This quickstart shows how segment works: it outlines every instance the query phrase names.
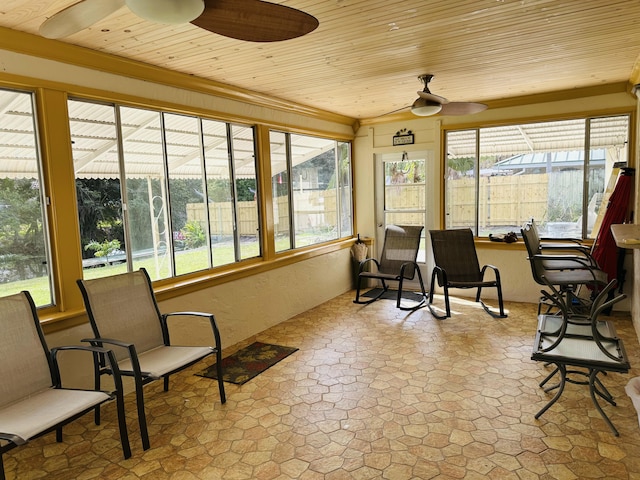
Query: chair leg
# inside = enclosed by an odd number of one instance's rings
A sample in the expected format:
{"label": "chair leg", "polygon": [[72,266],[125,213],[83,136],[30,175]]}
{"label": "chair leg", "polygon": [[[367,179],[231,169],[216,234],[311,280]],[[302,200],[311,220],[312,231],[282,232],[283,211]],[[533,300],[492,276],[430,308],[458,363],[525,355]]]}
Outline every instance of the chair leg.
{"label": "chair leg", "polygon": [[560,373],[561,377],[560,382],[558,386],[558,390],[553,398],[536,414],[534,418],[537,419],[543,414],[559,399],[563,392],[566,382],[566,367],[561,364],[556,364]]}
{"label": "chair leg", "polygon": [[415,270],[418,276],[419,282],[421,289],[422,295],[422,299],[418,302],[411,306],[402,306],[401,303],[403,290],[404,270],[404,266],[401,270],[400,280],[399,280],[397,296],[396,307],[402,310],[409,311],[414,311],[424,306],[426,302],[426,294],[421,274],[418,266],[415,264]]}
{"label": "chair leg", "polygon": [[[617,405],[615,401],[613,396],[596,375],[594,381],[595,391],[599,396],[612,405],[615,406]],[[608,372],[600,372],[605,375]]]}
{"label": "chair leg", "polygon": [[164,383],[163,387],[165,392],[167,392],[169,389],[169,376],[168,374],[163,377],[163,383]]}
{"label": "chair leg", "polygon": [[[596,377],[599,372],[597,369],[591,369],[589,376],[589,388],[591,397],[594,404],[596,408],[615,436],[618,437],[619,433],[598,402],[596,396],[597,390],[595,384],[599,382]],[[603,397],[611,403],[613,399],[609,400],[605,397]],[[615,401],[613,404],[615,405]]]}
{"label": "chair leg", "polygon": [[[100,366],[104,359],[104,355],[97,361],[94,360],[94,386],[96,391],[99,391],[101,388],[101,377]],[[101,418],[100,415],[100,405],[97,405],[94,410],[94,422],[96,425],[100,425]]]}
{"label": "chair leg", "polygon": [[506,316],[504,312],[504,306],[502,290],[500,281],[497,284],[497,291],[499,306],[500,318],[505,318]]}
{"label": "chair leg", "polygon": [[[501,284],[499,280],[499,274],[496,272],[497,281],[496,282],[497,295],[498,299],[499,313],[496,313],[490,308],[482,301],[481,296],[482,287],[478,287],[476,297],[476,302],[480,303],[485,311],[490,315],[495,318],[507,318],[504,312],[503,298],[502,293]],[[540,305],[538,308],[540,309]]]}
{"label": "chair leg", "polygon": [[356,288],[356,299],[355,297],[354,303],[360,303],[360,299],[361,281],[362,280],[359,274],[358,276]]}
{"label": "chair leg", "polygon": [[[558,371],[557,365],[556,367],[555,365],[553,371],[548,374],[539,384],[541,388],[545,386],[547,382],[553,378]],[[556,388],[558,388],[559,384],[558,384],[551,386],[544,389],[545,392],[548,392]]]}
{"label": "chair leg", "polygon": [[224,385],[223,377],[222,358],[222,354],[219,348],[216,353],[216,367],[218,382],[220,396],[222,405],[226,403],[226,395]]}
{"label": "chair leg", "polygon": [[387,291],[388,287],[383,279],[381,279],[383,288],[379,295],[366,301],[360,300],[361,282],[362,278],[358,277],[356,297],[353,303],[360,304],[369,304],[377,300]]}
{"label": "chair leg", "polygon": [[448,291],[446,285],[446,276],[444,279],[444,290],[446,313],[444,316],[437,313],[432,306],[433,302],[434,293],[435,287],[435,282],[437,274],[437,267],[435,267],[432,272],[429,294],[429,300],[427,306],[429,309],[432,316],[436,318],[441,320],[450,317],[450,309],[448,295]]}
{"label": "chair leg", "polygon": [[445,283],[444,289],[444,293],[446,310],[446,316],[449,317],[451,316],[450,303],[448,291],[448,287]]}
{"label": "chair leg", "polygon": [[403,309],[401,306],[401,302],[403,289],[403,280],[404,280],[402,272],[398,284],[397,296],[396,303],[396,308]]}
{"label": "chair leg", "polygon": [[150,448],[150,444],[147,426],[146,417],[145,407],[144,403],[143,384],[141,379],[137,376],[135,377],[136,399],[138,416],[139,424],[141,435],[142,440],[143,450],[146,450]]}
{"label": "chair leg", "polygon": [[124,458],[127,459],[131,457],[131,451],[126,422],[126,418],[124,404],[124,396],[122,390],[116,390],[116,405],[118,422],[118,426],[120,434],[120,438],[123,452]]}
{"label": "chair leg", "polygon": [[6,480],[5,478],[4,465],[2,455],[0,452],[0,480]]}

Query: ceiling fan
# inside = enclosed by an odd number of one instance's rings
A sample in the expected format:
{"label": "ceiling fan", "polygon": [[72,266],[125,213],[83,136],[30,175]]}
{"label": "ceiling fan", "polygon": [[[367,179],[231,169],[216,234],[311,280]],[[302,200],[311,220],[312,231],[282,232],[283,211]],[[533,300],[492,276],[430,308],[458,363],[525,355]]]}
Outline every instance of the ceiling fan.
{"label": "ceiling fan", "polygon": [[66,37],[87,28],[118,10],[125,5],[135,14],[147,20],[159,23],[172,24],[191,23],[208,31],[239,40],[258,42],[272,42],[286,40],[302,36],[316,29],[319,24],[318,20],[310,14],[287,6],[259,0],[80,0],[49,17],[40,27],[39,32],[43,37],[55,39]]}
{"label": "ceiling fan", "polygon": [[431,93],[428,86],[434,75],[430,74],[424,74],[417,77],[423,82],[424,86],[423,90],[417,92],[419,96],[410,107],[413,114],[419,116],[429,116],[437,114],[446,115],[466,115],[478,113],[488,108],[486,104],[471,102],[451,102],[446,98]]}

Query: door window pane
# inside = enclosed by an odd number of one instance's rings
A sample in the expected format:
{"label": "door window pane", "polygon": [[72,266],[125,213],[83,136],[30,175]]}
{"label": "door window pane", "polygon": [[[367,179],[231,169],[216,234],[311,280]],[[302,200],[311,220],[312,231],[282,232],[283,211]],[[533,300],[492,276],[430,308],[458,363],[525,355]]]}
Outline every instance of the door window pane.
{"label": "door window pane", "polygon": [[345,237],[353,234],[352,195],[351,156],[350,142],[337,142],[338,162],[338,168],[337,175],[339,183],[339,204],[340,206],[339,221],[340,228],[339,237]]}
{"label": "door window pane", "polygon": [[206,199],[199,120],[194,117],[170,114],[164,114],[164,126],[169,177],[169,187],[172,235],[175,263],[175,273],[179,275],[209,268],[209,239],[207,218],[201,216],[206,210]]}
{"label": "door window pane", "polygon": [[289,183],[288,154],[289,148],[288,143],[288,138],[284,133],[271,131],[270,134],[271,180],[272,188],[275,246],[276,253],[292,248],[291,238],[290,223],[289,197],[290,193]]}
{"label": "door window pane", "polygon": [[607,199],[606,195],[611,193],[615,184],[608,185],[615,177],[615,166],[626,166],[629,156],[628,148],[629,122],[627,116],[596,118],[589,120],[589,143],[591,150],[587,165],[588,178],[588,194],[586,199],[587,223],[587,237],[595,238],[599,229],[599,225],[602,221]]}
{"label": "door window pane", "polygon": [[337,208],[338,204],[336,144],[335,140],[297,135],[291,135],[292,182],[294,223],[295,229],[295,248],[332,240],[338,238]]}
{"label": "door window pane", "polygon": [[84,278],[92,278],[120,273],[126,271],[126,250],[122,209],[119,158],[119,141],[117,132],[115,108],[111,105],[92,104],[70,100],[68,104],[76,187],[77,204]]}
{"label": "door window pane", "polygon": [[475,233],[477,216],[476,175],[477,162],[476,149],[476,143],[477,133],[475,129],[465,131],[456,131],[448,132],[446,138],[446,163],[445,180],[446,184],[445,193],[445,227],[449,229],[470,227]]}
{"label": "door window pane", "polygon": [[257,180],[254,132],[252,127],[230,125],[231,134],[233,167],[235,178],[234,182],[236,206],[236,218],[239,243],[239,259],[246,259],[260,256],[260,224],[258,200],[258,184]]}
{"label": "door window pane", "polygon": [[211,250],[213,266],[220,266],[236,262],[235,249],[235,212],[230,165],[229,146],[226,123],[208,120],[203,120],[203,137],[205,156],[205,164],[207,179],[208,217],[210,224]]}
{"label": "door window pane", "polygon": [[[426,226],[426,171],[424,158],[410,159],[406,151],[398,160],[397,155],[383,155],[383,168],[385,180],[384,195],[384,225]],[[418,261],[425,262],[425,229],[421,235],[421,241],[418,256]]]}
{"label": "door window pane", "polygon": [[28,289],[38,307],[53,304],[52,284],[48,267],[49,263],[47,226],[44,205],[44,195],[40,173],[39,150],[37,141],[32,94],[23,92],[0,90],[0,103],[3,107],[0,111],[0,144],[11,147],[6,150],[7,154],[0,159],[0,296],[6,296]]}
{"label": "door window pane", "polygon": [[119,107],[122,129],[122,136],[127,205],[127,229],[131,252],[132,270],[145,267],[153,280],[171,277],[172,272],[171,231],[169,224],[169,212],[167,199],[165,167],[163,148],[161,114],[155,111],[128,107]]}

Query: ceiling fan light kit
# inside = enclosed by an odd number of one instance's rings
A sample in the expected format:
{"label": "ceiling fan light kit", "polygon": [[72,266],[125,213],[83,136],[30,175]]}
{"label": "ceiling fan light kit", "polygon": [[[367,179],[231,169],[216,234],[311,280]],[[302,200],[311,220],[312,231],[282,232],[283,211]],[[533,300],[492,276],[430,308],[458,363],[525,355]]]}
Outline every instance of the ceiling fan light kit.
{"label": "ceiling fan light kit", "polygon": [[414,115],[421,116],[429,116],[434,115],[438,113],[442,110],[442,104],[435,102],[423,98],[419,98],[414,101],[411,107],[411,111]]}
{"label": "ceiling fan light kit", "polygon": [[478,113],[486,109],[488,105],[472,102],[451,102],[444,97],[431,93],[428,86],[434,75],[430,74],[424,74],[417,77],[424,85],[423,91],[417,91],[418,97],[411,106],[411,112],[417,116],[428,116],[435,115],[439,113],[443,115],[465,115]]}
{"label": "ceiling fan light kit", "polygon": [[197,18],[203,13],[205,6],[204,0],[126,0],[127,7],[136,15],[144,19],[158,23],[167,24],[179,24],[188,23]]}

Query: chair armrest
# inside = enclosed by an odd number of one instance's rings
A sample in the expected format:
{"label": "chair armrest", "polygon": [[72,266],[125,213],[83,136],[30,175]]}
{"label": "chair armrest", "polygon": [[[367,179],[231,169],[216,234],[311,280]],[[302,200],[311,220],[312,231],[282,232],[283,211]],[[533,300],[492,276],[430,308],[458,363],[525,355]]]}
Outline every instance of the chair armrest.
{"label": "chair armrest", "polygon": [[194,317],[208,318],[214,337],[217,350],[221,352],[221,338],[214,315],[210,313],[194,311],[184,311],[180,312],[176,312],[166,313],[161,315],[161,323],[165,345],[170,346],[170,336],[168,326],[168,321],[169,317],[179,316],[188,317]]}
{"label": "chair armrest", "polygon": [[378,260],[372,257],[360,261],[359,266],[358,273],[364,272],[363,271],[367,264],[371,262],[375,264],[377,269],[379,269],[379,264]]}
{"label": "chair armrest", "polygon": [[590,251],[590,247],[586,245],[581,244],[576,241],[571,240],[571,241],[568,240],[564,242],[560,241],[553,243],[549,243],[542,241],[540,243],[540,248],[545,249],[566,249],[586,251]]}
{"label": "chair armrest", "polygon": [[581,240],[577,238],[554,237],[553,237],[540,237],[540,242],[542,243],[547,242],[556,244],[565,242],[570,243],[574,243],[579,245],[583,245]]}
{"label": "chair armrest", "polygon": [[[131,361],[133,371],[136,376],[142,375],[139,363],[137,352],[134,344],[125,342],[115,339],[99,337],[100,338],[88,338],[80,340],[83,342],[88,342],[95,347],[102,347],[102,344],[106,344],[113,345],[119,347],[125,348]],[[115,363],[117,364],[117,360]],[[114,364],[110,362],[112,365]],[[115,354],[114,359],[115,361]]]}
{"label": "chair armrest", "polygon": [[188,316],[205,317],[210,317],[213,315],[212,314],[204,312],[192,311],[181,311],[179,312],[174,312],[163,314],[162,313],[162,317],[166,320],[168,317],[173,316]]}
{"label": "chair armrest", "polygon": [[543,261],[546,260],[560,260],[576,264],[575,268],[579,268],[598,269],[598,267],[594,260],[590,256],[574,255],[567,254],[567,255],[560,254],[554,255],[536,254],[532,256],[534,261],[537,260]]}
{"label": "chair armrest", "polygon": [[27,443],[27,441],[21,437],[17,435],[0,432],[0,440],[5,440],[10,442],[14,444],[15,445],[23,445]]}
{"label": "chair armrest", "polygon": [[93,346],[97,347],[101,347],[100,344],[104,343],[125,348],[129,348],[135,345],[132,344],[115,339],[105,338],[99,337],[101,338],[85,338],[80,341],[89,343]]}
{"label": "chair armrest", "polygon": [[487,269],[489,269],[493,271],[495,278],[496,282],[500,285],[500,276],[499,269],[495,266],[490,264],[486,264],[481,268],[481,272],[480,275],[484,282],[484,276]]}
{"label": "chair armrest", "polygon": [[114,384],[116,391],[122,391],[122,385],[121,376],[117,361],[114,353],[112,350],[93,345],[71,345],[69,346],[65,346],[55,347],[50,350],[53,365],[54,379],[54,384],[55,388],[62,388],[62,382],[57,358],[60,351],[80,351],[91,352],[94,360],[94,368],[99,368],[99,355],[107,357],[114,380]]}
{"label": "chair armrest", "polygon": [[124,342],[121,340],[117,340],[114,338],[105,338],[101,337],[99,338],[84,338],[79,341],[89,343],[95,347],[102,347],[102,344],[105,343],[108,345],[113,345],[117,347],[127,348],[130,352],[132,348],[135,354],[135,345],[132,343]]}

